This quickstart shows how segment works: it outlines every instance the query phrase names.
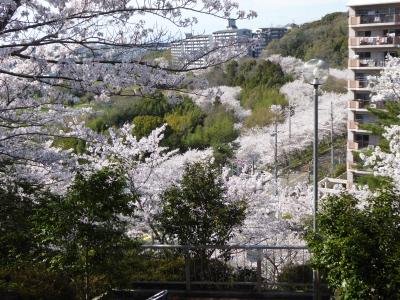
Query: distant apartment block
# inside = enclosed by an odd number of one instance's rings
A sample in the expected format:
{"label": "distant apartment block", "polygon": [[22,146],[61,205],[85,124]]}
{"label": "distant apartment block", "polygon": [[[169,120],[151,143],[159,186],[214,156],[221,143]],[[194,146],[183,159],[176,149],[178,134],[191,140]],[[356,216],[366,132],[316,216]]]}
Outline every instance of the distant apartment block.
{"label": "distant apartment block", "polygon": [[[206,61],[200,54],[214,47],[243,43],[258,40],[249,47],[247,52],[242,55],[245,56],[258,57],[270,41],[281,38],[289,29],[277,27],[273,28],[260,28],[253,33],[250,29],[239,29],[236,24],[236,20],[230,19],[228,22],[228,26],[226,29],[213,32],[212,35],[196,35],[194,36],[187,34],[185,39],[171,43],[171,53],[174,64],[180,64],[184,63],[191,67],[201,67],[206,65]],[[191,62],[188,58],[195,56],[200,57],[196,60]]]}
{"label": "distant apartment block", "polygon": [[271,41],[280,39],[288,32],[288,28],[284,27],[271,27],[267,28],[260,28],[256,30],[253,34],[253,37],[259,42],[255,45],[253,55],[254,57],[258,57],[260,56],[262,52]]}
{"label": "distant apartment block", "polygon": [[[191,67],[203,67],[206,63],[205,58],[201,55],[211,48],[212,42],[212,37],[209,35],[198,35],[194,36],[187,34],[185,39],[175,42],[171,43],[171,53],[172,59],[174,64],[186,64]],[[192,60],[193,57],[196,57],[196,59]]]}
{"label": "distant apartment block", "polygon": [[252,31],[248,29],[239,29],[237,28],[235,20],[230,19],[229,22],[227,29],[214,32],[213,31],[212,37],[213,35],[213,41],[215,45],[222,45],[238,43],[245,43],[250,41],[252,37]]}
{"label": "distant apartment block", "polygon": [[348,3],[349,9],[349,59],[348,68],[353,72],[353,77],[348,84],[348,89],[353,93],[353,98],[348,104],[348,123],[347,170],[348,186],[350,187],[361,178],[370,172],[362,168],[359,153],[372,148],[379,143],[379,138],[368,131],[362,128],[362,124],[371,123],[375,121],[373,116],[368,112],[367,107],[383,108],[384,103],[371,103],[371,92],[368,80],[368,76],[377,76],[381,72],[385,65],[385,59],[387,55],[397,56],[400,45],[400,1],[376,0],[353,0]]}

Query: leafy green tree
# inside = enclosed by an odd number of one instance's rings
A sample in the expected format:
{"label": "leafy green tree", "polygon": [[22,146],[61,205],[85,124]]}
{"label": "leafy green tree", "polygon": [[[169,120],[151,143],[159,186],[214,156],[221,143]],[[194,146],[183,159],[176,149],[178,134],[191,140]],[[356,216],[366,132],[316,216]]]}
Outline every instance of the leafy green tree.
{"label": "leafy green tree", "polygon": [[[40,189],[40,187],[36,187],[23,182],[19,182],[0,189],[0,267],[5,268],[13,268],[18,267],[34,259],[35,253],[39,250],[32,237],[32,229],[34,225],[31,217],[36,208],[35,203],[40,202],[54,197],[49,193]],[[37,199],[35,202],[31,199]]]}
{"label": "leafy green tree", "polygon": [[400,282],[400,218],[399,214],[400,208],[400,195],[388,190],[370,198],[362,205],[361,201],[350,195],[335,196],[327,198],[323,203],[317,218],[319,233],[309,232],[306,236],[308,245],[313,254],[312,263],[326,274],[329,285],[339,292],[341,299],[357,300],[376,299],[389,299],[395,294]]}
{"label": "leafy green tree", "polygon": [[166,133],[166,137],[164,143],[171,148],[179,148],[182,150],[186,150],[186,147],[183,141],[185,137],[194,132],[197,126],[203,124],[205,113],[188,98],[187,98],[171,112],[164,116],[164,120],[168,125],[168,129]]}
{"label": "leafy green tree", "polygon": [[185,145],[189,148],[196,148],[203,149],[212,146],[215,148],[223,145],[228,144],[233,141],[238,137],[238,132],[234,127],[235,121],[235,117],[233,111],[228,111],[220,104],[214,106],[212,111],[206,117],[203,124],[197,126],[194,132],[186,136],[184,140]]}
{"label": "leafy green tree", "polygon": [[[195,163],[186,165],[184,174],[180,184],[172,187],[163,193],[162,198],[163,208],[158,218],[162,230],[165,235],[171,239],[176,239],[180,244],[187,245],[224,245],[231,238],[233,229],[238,227],[243,223],[245,216],[245,204],[241,201],[229,201],[224,195],[224,187],[220,173],[216,168],[208,164],[202,163]],[[209,257],[213,251],[206,251],[202,254]]]}
{"label": "leafy green tree", "polygon": [[100,284],[102,289],[109,288],[116,277],[114,273],[118,268],[119,259],[123,256],[125,247],[131,244],[131,240],[127,236],[129,221],[133,216],[136,197],[126,194],[124,190],[125,182],[116,171],[104,169],[86,177],[82,175],[77,176],[65,199],[42,201],[33,218],[35,223],[34,231],[38,242],[43,248],[41,255],[42,260],[47,261],[51,270],[67,272],[76,281],[78,292],[80,286],[84,292],[80,297],[87,297],[101,291],[96,288],[96,282]]}

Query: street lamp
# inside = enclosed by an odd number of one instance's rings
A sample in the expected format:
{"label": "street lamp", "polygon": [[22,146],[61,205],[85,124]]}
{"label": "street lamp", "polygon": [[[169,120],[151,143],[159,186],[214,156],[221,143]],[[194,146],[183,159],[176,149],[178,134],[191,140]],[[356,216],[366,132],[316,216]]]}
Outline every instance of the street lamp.
{"label": "street lamp", "polygon": [[[314,233],[318,231],[316,218],[318,209],[318,94],[319,86],[325,83],[328,78],[329,74],[329,65],[322,60],[317,59],[313,59],[305,63],[304,68],[303,76],[305,81],[310,84],[314,86],[314,133],[313,156],[313,189],[314,193],[313,214],[313,227]],[[314,300],[318,300],[320,298],[319,291],[319,275],[317,270],[313,270],[314,286]]]}

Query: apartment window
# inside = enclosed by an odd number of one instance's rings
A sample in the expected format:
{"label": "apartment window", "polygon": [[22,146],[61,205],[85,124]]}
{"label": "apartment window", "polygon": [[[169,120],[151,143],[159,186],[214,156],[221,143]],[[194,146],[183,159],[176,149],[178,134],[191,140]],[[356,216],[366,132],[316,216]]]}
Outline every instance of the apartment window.
{"label": "apartment window", "polygon": [[370,59],[371,57],[371,52],[361,52],[357,53],[357,54],[360,60],[361,59]]}
{"label": "apartment window", "polygon": [[366,123],[366,119],[367,119],[365,115],[361,114],[356,114],[355,117],[355,121],[361,124]]}
{"label": "apartment window", "polygon": [[357,144],[358,142],[359,147],[362,148],[368,147],[370,138],[369,135],[361,134],[356,134],[355,136],[355,140]]}

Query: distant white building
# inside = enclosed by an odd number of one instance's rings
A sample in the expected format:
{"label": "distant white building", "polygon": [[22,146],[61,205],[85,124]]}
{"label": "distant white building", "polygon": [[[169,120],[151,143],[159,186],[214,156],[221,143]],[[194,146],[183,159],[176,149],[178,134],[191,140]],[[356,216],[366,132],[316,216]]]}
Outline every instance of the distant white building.
{"label": "distant white building", "polygon": [[[203,53],[210,49],[212,45],[212,36],[208,35],[199,35],[193,36],[190,34],[186,34],[186,38],[183,40],[171,43],[171,53],[174,64],[187,64],[191,67],[203,67],[206,63],[205,58],[201,57]],[[192,62],[191,57],[197,57]]]}
{"label": "distant white building", "polygon": [[[171,43],[171,52],[173,63],[177,65],[186,64],[191,67],[202,67],[207,64],[206,59],[202,55],[213,47],[246,42],[250,41],[252,37],[252,31],[248,29],[238,29],[235,20],[230,19],[229,24],[226,30],[217,31],[210,35],[197,35],[193,36],[190,34],[186,34],[186,38],[180,41]],[[192,62],[190,58],[196,58]]]}
{"label": "distant white building", "polygon": [[227,29],[214,32],[213,35],[213,41],[215,45],[224,45],[232,43],[241,43],[250,41],[252,37],[252,31],[248,29],[239,29],[237,28],[235,20],[231,19],[228,20],[229,24],[227,28]]}

